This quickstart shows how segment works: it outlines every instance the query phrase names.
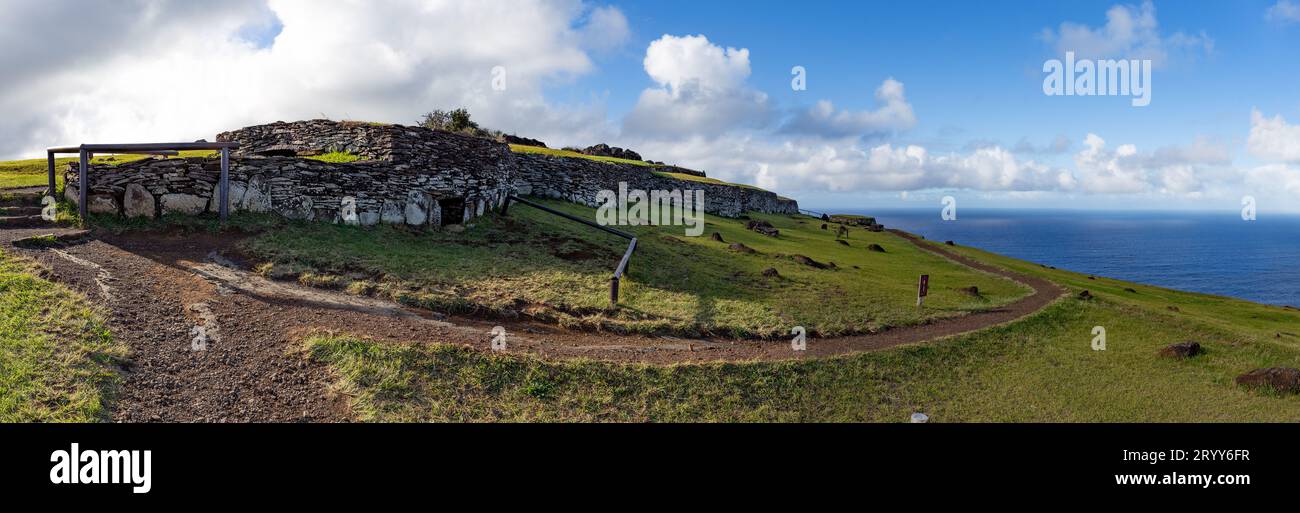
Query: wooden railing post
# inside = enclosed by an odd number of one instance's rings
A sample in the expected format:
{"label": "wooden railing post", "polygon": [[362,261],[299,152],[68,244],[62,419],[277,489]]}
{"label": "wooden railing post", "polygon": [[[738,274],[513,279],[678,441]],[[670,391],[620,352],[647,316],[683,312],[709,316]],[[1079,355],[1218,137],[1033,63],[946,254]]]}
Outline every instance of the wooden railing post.
{"label": "wooden railing post", "polygon": [[57,194],[55,170],[56,163],[55,154],[47,150],[48,185],[48,191],[46,195],[57,198]]}
{"label": "wooden railing post", "polygon": [[88,207],[87,203],[88,193],[88,179],[89,155],[85,149],[79,151],[79,214],[82,224],[87,222]]}
{"label": "wooden railing post", "polygon": [[230,151],[228,147],[223,147],[220,151],[221,168],[220,172],[219,193],[219,211],[220,219],[223,224],[227,221],[229,210],[229,159]]}

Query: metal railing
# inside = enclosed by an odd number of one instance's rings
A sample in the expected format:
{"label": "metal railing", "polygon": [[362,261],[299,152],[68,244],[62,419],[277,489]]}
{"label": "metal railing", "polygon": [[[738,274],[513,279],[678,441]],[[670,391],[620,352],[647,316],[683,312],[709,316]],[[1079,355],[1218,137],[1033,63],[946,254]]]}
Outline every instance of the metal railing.
{"label": "metal railing", "polygon": [[229,193],[229,160],[230,150],[239,148],[238,142],[194,142],[192,143],[151,143],[129,144],[84,144],[77,146],[48,148],[47,152],[49,196],[56,196],[55,161],[55,154],[79,154],[79,215],[84,223],[88,213],[88,172],[90,160],[96,153],[111,154],[136,154],[173,156],[184,150],[220,150],[221,168],[219,186],[219,212],[222,223],[227,220],[229,211],[228,199]]}
{"label": "metal railing", "polygon": [[638,240],[633,234],[598,224],[588,220],[527,200],[512,195],[507,197],[502,213],[507,214],[511,202],[518,202],[549,213],[577,222],[587,225],[626,239],[630,241],[628,247],[610,279],[610,300],[611,306],[617,306],[619,297],[619,286],[622,278],[627,272],[630,263],[630,259],[637,246]]}

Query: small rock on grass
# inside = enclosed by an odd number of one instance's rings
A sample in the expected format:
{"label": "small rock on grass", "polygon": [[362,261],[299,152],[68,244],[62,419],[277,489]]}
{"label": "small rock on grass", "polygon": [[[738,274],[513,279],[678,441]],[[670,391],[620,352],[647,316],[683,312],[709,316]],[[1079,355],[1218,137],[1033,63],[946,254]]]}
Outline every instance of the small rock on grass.
{"label": "small rock on grass", "polygon": [[887,251],[880,245],[874,243],[869,245],[867,249],[870,251],[877,252],[885,253]]}
{"label": "small rock on grass", "polygon": [[733,243],[729,245],[729,249],[738,252],[752,254],[757,252],[755,250],[741,243]]}
{"label": "small rock on grass", "polygon": [[791,258],[796,262],[805,265],[813,267],[819,269],[826,269],[830,266],[819,262],[809,257],[802,255],[792,255]]}
{"label": "small rock on grass", "polygon": [[1203,353],[1203,350],[1198,342],[1189,341],[1172,344],[1161,349],[1158,354],[1164,357],[1183,359],[1193,357]]}
{"label": "small rock on grass", "polygon": [[850,244],[846,241],[841,239],[837,239],[837,242],[845,246],[850,246]]}
{"label": "small rock on grass", "polygon": [[1234,380],[1237,384],[1248,388],[1263,389],[1271,389],[1280,393],[1300,393],[1300,369],[1290,368],[1262,368],[1253,370],[1239,376]]}
{"label": "small rock on grass", "polygon": [[1094,296],[1087,290],[1083,290],[1077,295],[1078,299],[1083,300],[1091,300]]}
{"label": "small rock on grass", "polygon": [[710,236],[711,240],[722,243],[725,242],[719,232],[713,232]]}
{"label": "small rock on grass", "polygon": [[774,268],[767,268],[762,271],[762,275],[766,277],[779,277],[779,272]]}

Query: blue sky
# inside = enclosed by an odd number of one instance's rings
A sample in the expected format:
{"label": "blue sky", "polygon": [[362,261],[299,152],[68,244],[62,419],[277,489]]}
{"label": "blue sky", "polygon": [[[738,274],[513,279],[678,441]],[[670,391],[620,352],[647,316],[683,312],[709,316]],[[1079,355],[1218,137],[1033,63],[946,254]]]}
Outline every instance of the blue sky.
{"label": "blue sky", "polygon": [[[8,73],[0,88],[0,159],[36,156],[47,146],[83,141],[127,142],[210,138],[220,131],[256,123],[322,117],[412,124],[427,109],[466,107],[486,126],[541,139],[553,146],[611,144],[632,148],[648,158],[703,169],[712,177],[770,188],[814,208],[934,206],[949,194],[965,206],[1237,210],[1244,195],[1257,197],[1260,211],[1300,211],[1300,0],[1176,1],[825,1],[785,2],[565,0],[470,1],[466,0],[235,0],[205,5],[183,0],[123,0],[115,4],[60,0],[9,0],[0,35],[0,64]],[[1125,97],[1045,96],[1043,63],[1070,50],[1086,58],[1153,59],[1151,105],[1138,108]],[[86,37],[51,40],[37,48],[23,43],[42,37],[47,23],[20,20],[58,20],[63,30]],[[791,90],[793,66],[807,69],[807,90]],[[509,87],[492,88],[492,69],[505,69]]]}
{"label": "blue sky", "polygon": [[[642,49],[664,34],[701,34],[717,45],[749,49],[752,68],[751,85],[767,93],[782,108],[797,109],[826,98],[849,110],[875,108],[871,92],[882,80],[892,77],[907,85],[907,98],[916,112],[916,126],[889,139],[896,144],[916,143],[935,151],[959,151],[981,143],[1049,145],[1063,135],[1076,151],[1089,133],[1146,150],[1187,145],[1200,138],[1223,144],[1236,164],[1253,165],[1259,161],[1243,149],[1253,110],[1300,119],[1300,25],[1271,21],[1266,14],[1275,1],[1155,2],[1160,35],[1179,33],[1211,39],[1213,48],[1174,58],[1154,71],[1152,105],[1134,109],[1124,97],[1047,97],[1041,92],[1043,60],[1062,57],[1042,33],[1068,22],[1100,27],[1107,23],[1106,11],[1116,5],[1142,6],[1110,1],[1033,2],[809,2],[727,2],[659,1],[617,3],[632,23],[631,41],[623,51],[599,57],[600,72],[547,91],[557,101],[573,101],[588,93],[607,95],[610,115],[616,118],[632,109],[641,90],[651,85],[642,67]],[[1233,204],[1215,204],[1170,198],[1150,206],[1174,208],[1231,208]],[[809,71],[809,90],[796,92],[789,88],[791,66],[802,65]],[[1037,157],[1062,167],[1070,164],[1072,152]],[[1089,203],[1122,207],[1126,198],[1094,198]],[[835,203],[853,200],[830,195],[820,201]]]}

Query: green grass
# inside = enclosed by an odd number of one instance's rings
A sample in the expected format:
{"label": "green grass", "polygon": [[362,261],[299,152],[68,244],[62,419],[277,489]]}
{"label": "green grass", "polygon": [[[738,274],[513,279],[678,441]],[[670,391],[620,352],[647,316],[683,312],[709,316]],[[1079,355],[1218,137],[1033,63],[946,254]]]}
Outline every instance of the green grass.
{"label": "green grass", "polygon": [[[511,144],[510,149],[517,153],[541,154],[559,157],[574,158],[581,158],[598,161],[612,163],[629,164],[653,168],[659,168],[663,166],[643,161],[625,159],[610,157],[588,155],[568,150],[545,148],[534,146]],[[656,175],[663,177],[693,182],[740,187],[761,191],[762,189],[752,185],[731,183],[711,178],[682,173],[663,171],[651,171]]]}
{"label": "green grass", "polygon": [[[1300,341],[1292,337],[1274,338],[1273,328],[1300,325],[1300,313],[1242,302],[1214,318],[1186,314],[1205,305],[1204,295],[1162,290],[1159,300],[1135,301],[1107,285],[1088,288],[1099,296],[1091,301],[1064,299],[1021,321],[939,341],[819,360],[674,365],[666,367],[581,360],[549,361],[526,355],[502,355],[449,345],[373,342],[347,335],[320,335],[306,340],[309,356],[331,366],[338,380],[336,386],[351,397],[353,410],[362,421],[602,421],[711,422],[718,421],[905,422],[912,412],[925,412],[936,422],[1295,422],[1300,419],[1300,397],[1245,389],[1234,384],[1234,376],[1258,367],[1300,366]],[[1182,361],[1156,356],[1160,347],[1185,340],[1200,341],[1207,353]],[[1092,351],[1092,327],[1105,326],[1108,337],[1106,351]],[[1034,272],[1072,284],[1071,273],[1041,270]],[[1033,271],[1035,264],[1017,263],[1022,270]],[[998,256],[997,263],[1015,262]]]}
{"label": "green grass", "polygon": [[746,184],[738,184],[707,177],[703,177],[689,174],[664,171],[654,171],[653,174],[663,177],[692,182],[738,187],[761,191],[766,191],[758,187]]}
{"label": "green grass", "polygon": [[[888,326],[903,326],[1003,305],[1027,294],[1028,289],[1012,281],[974,271],[918,249],[895,235],[853,229],[846,247],[834,241],[834,230],[820,230],[821,222],[809,217],[753,214],[754,218],[767,220],[782,231],[778,239],[745,230],[745,221],[707,216],[706,234],[718,231],[727,243],[683,235],[682,227],[628,226],[641,240],[621,289],[621,308],[608,310],[609,279],[626,246],[625,240],[523,205],[514,205],[508,217],[486,216],[463,233],[423,232],[388,226],[369,228],[320,224],[291,224],[245,241],[245,249],[255,259],[312,275],[308,280],[361,292],[374,293],[412,305],[454,313],[527,314],[568,327],[642,333],[750,337],[783,337],[795,326],[803,326],[811,333],[829,335],[868,332]],[[932,291],[925,309],[915,308],[916,279],[922,273],[930,274]],[[594,209],[548,200],[548,206],[585,218],[594,218]],[[817,261],[836,263],[836,269],[817,269],[793,261],[793,254],[813,255]],[[727,249],[733,241],[758,250],[758,254],[742,254]],[[972,297],[956,289],[977,285],[983,297]],[[886,254],[866,250],[872,242],[886,247]],[[766,268],[777,269],[779,278],[761,276]]]}
{"label": "green grass", "polygon": [[[47,159],[41,158],[0,162],[0,189],[41,186],[48,184],[47,165]],[[121,164],[149,157],[141,155],[100,155],[92,159],[92,164]],[[78,157],[64,157],[56,159],[56,186],[61,189],[63,185],[63,174],[67,164],[77,162]],[[179,156],[170,158],[205,157],[215,156],[217,152],[205,150],[181,151]]]}
{"label": "green grass", "polygon": [[0,422],[91,422],[108,420],[110,403],[116,386],[120,383],[116,365],[126,354],[125,347],[113,339],[99,314],[90,307],[84,298],[64,287],[37,277],[38,269],[29,262],[0,252]]}
{"label": "green grass", "polygon": [[331,151],[320,155],[304,157],[308,159],[331,163],[348,163],[355,162],[361,159],[361,157],[351,152]]}
{"label": "green grass", "polygon": [[513,152],[519,153],[540,154],[559,157],[576,158],[580,158],[610,163],[627,164],[649,167],[659,167],[658,165],[643,161],[602,156],[597,156],[589,155],[569,150],[546,148],[534,146],[515,144],[509,144],[510,147]]}

